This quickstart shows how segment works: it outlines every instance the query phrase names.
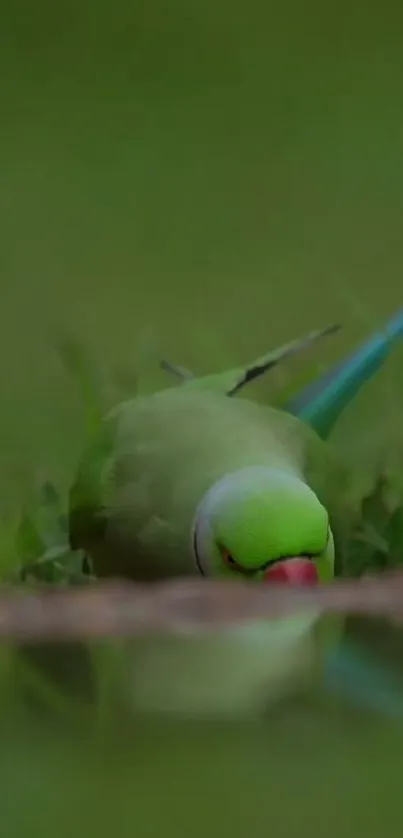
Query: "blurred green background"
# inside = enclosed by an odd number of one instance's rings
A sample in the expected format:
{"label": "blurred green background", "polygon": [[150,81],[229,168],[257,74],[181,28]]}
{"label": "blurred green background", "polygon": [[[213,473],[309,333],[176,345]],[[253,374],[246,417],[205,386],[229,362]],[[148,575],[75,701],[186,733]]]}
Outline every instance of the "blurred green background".
{"label": "blurred green background", "polygon": [[281,838],[299,838],[304,835],[355,838],[399,837],[402,825],[400,776],[402,737],[388,729],[381,734],[368,728],[354,732],[353,727],[337,726],[337,739],[319,722],[320,731],[282,724],[274,734],[273,725],[215,729],[210,727],[141,729],[136,736],[95,745],[88,741],[85,756],[76,739],[62,737],[59,742],[23,731],[24,737],[2,735],[2,765],[0,773],[3,820],[9,838],[49,837],[57,834],[61,838],[130,837],[134,834],[148,838],[180,838],[191,835],[195,838],[244,838],[249,835],[275,835]]}
{"label": "blurred green background", "polygon": [[[6,503],[14,464],[35,461],[65,481],[71,474],[82,436],[82,416],[74,388],[49,345],[49,334],[65,327],[87,340],[102,367],[128,361],[143,365],[150,388],[163,380],[155,364],[161,354],[201,372],[248,359],[285,340],[340,319],[346,329],[311,355],[324,362],[337,358],[403,304],[403,6],[392,1],[342,0],[336,3],[199,0],[114,0],[15,1],[3,9],[0,31],[0,184],[1,264],[0,350],[1,407],[0,420],[1,489]],[[0,795],[7,836],[115,834],[121,836],[198,835],[247,836],[271,831],[292,838],[306,829],[318,836],[401,834],[401,736],[368,724],[290,715],[282,725],[203,732],[142,731],[126,765],[122,749],[105,760],[72,756],[22,732],[3,740]],[[340,426],[339,440],[369,456],[389,441],[395,459],[402,431],[401,348],[384,373],[368,387]]]}
{"label": "blurred green background", "polygon": [[[65,475],[76,456],[82,419],[72,389],[48,343],[49,330],[65,325],[87,340],[102,364],[153,356],[144,366],[153,387],[159,352],[201,371],[247,359],[310,328],[341,319],[346,330],[311,357],[334,359],[402,304],[403,140],[403,10],[397,2],[269,3],[210,0],[136,0],[86,0],[63,2],[16,0],[3,11],[0,33],[1,167],[0,209],[1,243],[0,373],[2,398],[0,452],[8,460],[19,450]],[[400,378],[393,364],[360,401],[356,412],[386,396],[389,409],[379,407],[381,420],[402,405],[395,388]]]}

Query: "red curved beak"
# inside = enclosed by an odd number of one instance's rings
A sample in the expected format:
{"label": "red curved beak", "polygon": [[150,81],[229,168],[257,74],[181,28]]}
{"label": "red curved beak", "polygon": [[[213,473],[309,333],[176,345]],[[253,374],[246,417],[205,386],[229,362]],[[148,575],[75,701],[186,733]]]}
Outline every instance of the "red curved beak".
{"label": "red curved beak", "polygon": [[295,585],[314,585],[318,583],[318,576],[315,563],[306,557],[292,557],[294,558],[285,559],[274,564],[268,567],[264,575],[264,582],[271,582]]}

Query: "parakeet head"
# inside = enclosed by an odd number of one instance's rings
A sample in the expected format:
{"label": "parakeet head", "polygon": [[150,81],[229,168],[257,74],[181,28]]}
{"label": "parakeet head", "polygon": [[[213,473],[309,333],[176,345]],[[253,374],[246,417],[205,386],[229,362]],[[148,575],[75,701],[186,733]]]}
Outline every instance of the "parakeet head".
{"label": "parakeet head", "polygon": [[334,543],[327,512],[315,494],[301,478],[286,471],[256,466],[228,474],[216,482],[204,496],[198,508],[193,533],[192,547],[199,570],[204,575],[223,577],[249,578],[258,581],[310,584],[331,579],[334,571]]}

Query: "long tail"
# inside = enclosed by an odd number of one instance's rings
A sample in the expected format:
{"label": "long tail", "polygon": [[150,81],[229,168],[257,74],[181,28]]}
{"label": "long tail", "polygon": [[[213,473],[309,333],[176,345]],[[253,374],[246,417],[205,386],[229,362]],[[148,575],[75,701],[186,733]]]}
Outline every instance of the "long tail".
{"label": "long tail", "polygon": [[383,329],[373,335],[345,360],[334,367],[306,388],[284,406],[285,410],[297,416],[315,429],[322,438],[327,438],[344,410],[356,396],[364,384],[372,378],[388,357],[396,341],[403,337],[403,309],[386,324]]}

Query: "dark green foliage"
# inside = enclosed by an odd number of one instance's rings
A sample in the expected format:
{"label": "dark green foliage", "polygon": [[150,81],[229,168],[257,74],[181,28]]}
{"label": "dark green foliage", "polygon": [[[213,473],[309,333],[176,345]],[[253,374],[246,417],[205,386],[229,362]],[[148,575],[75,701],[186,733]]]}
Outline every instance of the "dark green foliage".
{"label": "dark green foliage", "polygon": [[80,551],[74,552],[70,549],[68,539],[67,518],[62,499],[53,483],[46,481],[39,486],[36,503],[22,510],[15,532],[15,553],[19,558],[20,564],[16,572],[21,580],[26,583],[38,582],[63,585],[82,583],[88,580],[88,576],[83,573],[83,556]]}
{"label": "dark green foliage", "polygon": [[349,547],[347,566],[347,575],[357,577],[363,574],[397,567],[403,564],[403,503],[397,494],[392,481],[382,472],[377,478],[373,488],[363,499],[361,506],[361,519],[354,530]]}

